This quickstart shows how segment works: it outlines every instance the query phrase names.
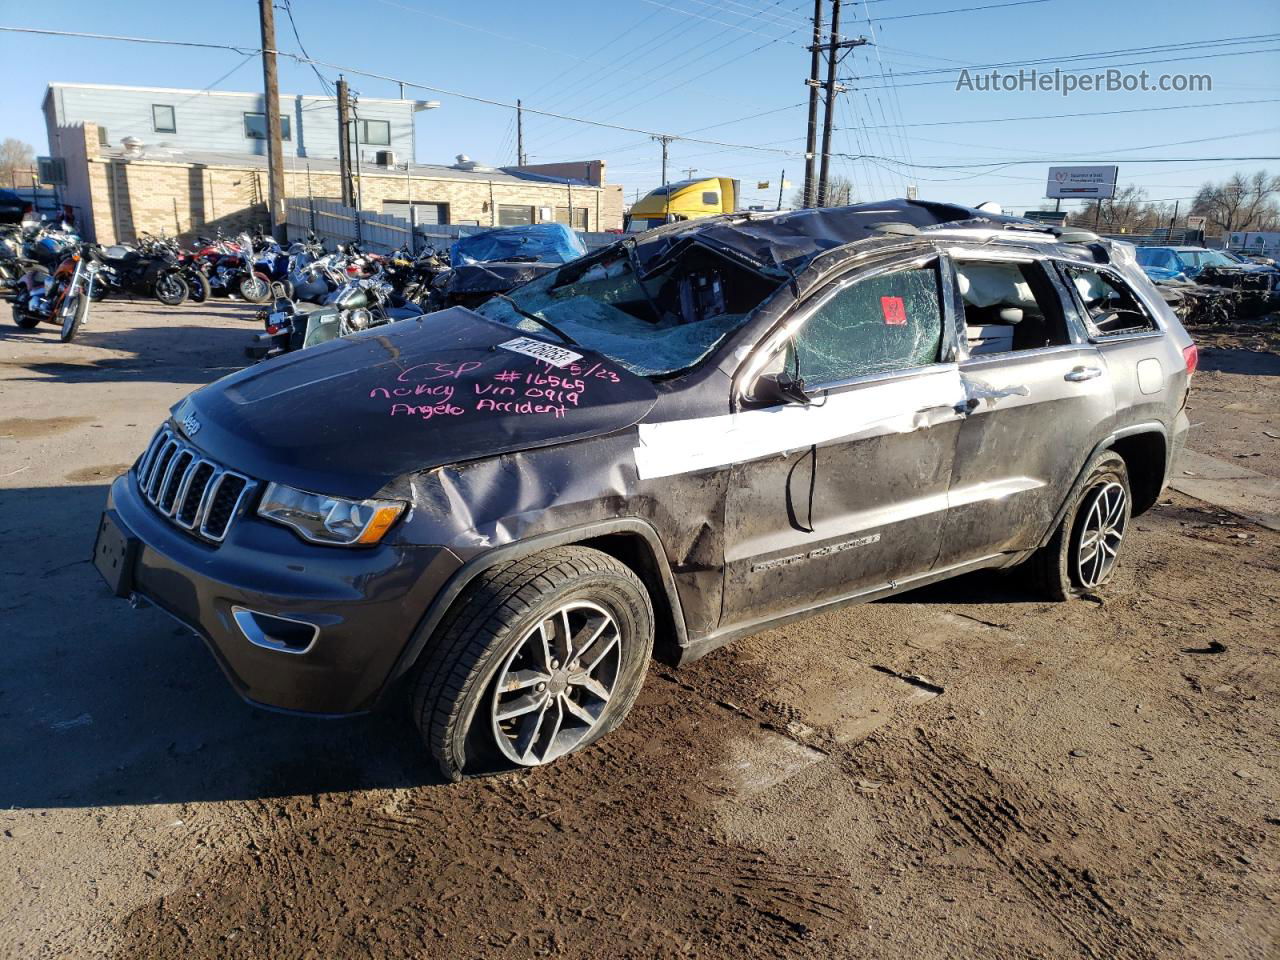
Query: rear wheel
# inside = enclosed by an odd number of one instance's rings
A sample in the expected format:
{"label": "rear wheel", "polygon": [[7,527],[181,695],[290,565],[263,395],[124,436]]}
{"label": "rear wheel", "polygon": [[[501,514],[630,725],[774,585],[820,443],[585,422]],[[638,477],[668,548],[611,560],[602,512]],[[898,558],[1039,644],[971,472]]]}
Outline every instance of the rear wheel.
{"label": "rear wheel", "polygon": [[1086,481],[1075,496],[1050,542],[1034,554],[1027,563],[1028,572],[1037,588],[1051,599],[1061,600],[1095,591],[1107,584],[1113,576],[1120,549],[1127,533],[1131,512],[1131,496],[1126,466],[1123,458],[1113,451],[1103,451],[1090,465]]}
{"label": "rear wheel", "polygon": [[647,590],[631,570],[610,555],[584,547],[563,547],[484,571],[462,594],[424,650],[412,689],[413,718],[444,775],[452,779],[544,764],[589,745],[621,722],[639,694],[653,645],[654,616]]}
{"label": "rear wheel", "polygon": [[177,271],[162,274],[156,281],[154,291],[155,299],[167,306],[178,306],[185,302],[189,294],[189,288],[187,283]]}
{"label": "rear wheel", "polygon": [[202,303],[209,299],[211,295],[210,281],[203,271],[197,269],[187,270],[184,276],[189,289],[189,299],[196,303]]}
{"label": "rear wheel", "polygon": [[40,322],[39,318],[26,313],[15,302],[12,306],[12,314],[15,324],[19,327],[25,329],[31,329],[36,327]]}

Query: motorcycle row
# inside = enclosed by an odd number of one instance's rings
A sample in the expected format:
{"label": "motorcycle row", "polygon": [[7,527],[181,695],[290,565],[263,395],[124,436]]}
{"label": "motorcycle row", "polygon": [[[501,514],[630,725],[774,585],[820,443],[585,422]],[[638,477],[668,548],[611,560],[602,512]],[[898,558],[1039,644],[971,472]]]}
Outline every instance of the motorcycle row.
{"label": "motorcycle row", "polygon": [[72,340],[88,319],[90,305],[114,294],[153,298],[170,307],[223,295],[266,307],[254,317],[264,328],[244,351],[251,359],[262,359],[455,305],[473,306],[586,252],[580,240],[566,226],[551,224],[497,229],[459,240],[448,250],[401,248],[385,256],[363,251],[357,243],[339,245],[331,253],[314,233],[285,247],[268,235],[244,233],[233,239],[200,239],[189,251],[170,238],[141,235],[136,243],[102,246],[84,241],[66,224],[40,224],[0,228],[0,288],[8,291],[16,325],[29,329],[46,322],[59,326],[63,342]]}

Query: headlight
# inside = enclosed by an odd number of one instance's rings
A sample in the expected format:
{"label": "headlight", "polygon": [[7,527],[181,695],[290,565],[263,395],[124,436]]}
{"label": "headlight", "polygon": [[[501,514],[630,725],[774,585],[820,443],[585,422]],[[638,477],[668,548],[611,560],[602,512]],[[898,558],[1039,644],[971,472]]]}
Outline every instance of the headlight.
{"label": "headlight", "polygon": [[405,509],[405,502],[390,500],[356,500],[310,493],[277,483],[269,483],[258,510],[260,516],[289,526],[310,542],[337,545],[370,545],[378,543]]}

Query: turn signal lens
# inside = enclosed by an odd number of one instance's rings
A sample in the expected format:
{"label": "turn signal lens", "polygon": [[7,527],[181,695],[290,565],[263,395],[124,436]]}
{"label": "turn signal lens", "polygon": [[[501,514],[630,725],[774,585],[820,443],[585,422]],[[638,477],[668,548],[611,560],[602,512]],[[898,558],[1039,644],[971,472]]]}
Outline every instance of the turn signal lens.
{"label": "turn signal lens", "polygon": [[1193,343],[1185,347],[1182,352],[1188,375],[1192,374],[1196,371],[1198,364],[1198,347]]}
{"label": "turn signal lens", "polygon": [[404,504],[400,503],[378,507],[364,531],[355,542],[359,544],[373,544],[379,542],[390,527],[403,512]]}

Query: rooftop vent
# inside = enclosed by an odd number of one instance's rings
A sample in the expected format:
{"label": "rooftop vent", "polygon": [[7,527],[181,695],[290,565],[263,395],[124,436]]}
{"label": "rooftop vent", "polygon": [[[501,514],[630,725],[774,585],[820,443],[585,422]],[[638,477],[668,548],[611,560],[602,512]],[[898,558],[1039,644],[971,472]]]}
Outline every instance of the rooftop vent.
{"label": "rooftop vent", "polygon": [[452,165],[452,169],[479,172],[493,172],[495,168],[473,160],[463,153],[456,156],[456,163]]}
{"label": "rooftop vent", "polygon": [[122,139],[121,143],[124,152],[124,156],[128,159],[139,159],[143,157],[145,152],[143,140],[133,136],[128,136]]}

